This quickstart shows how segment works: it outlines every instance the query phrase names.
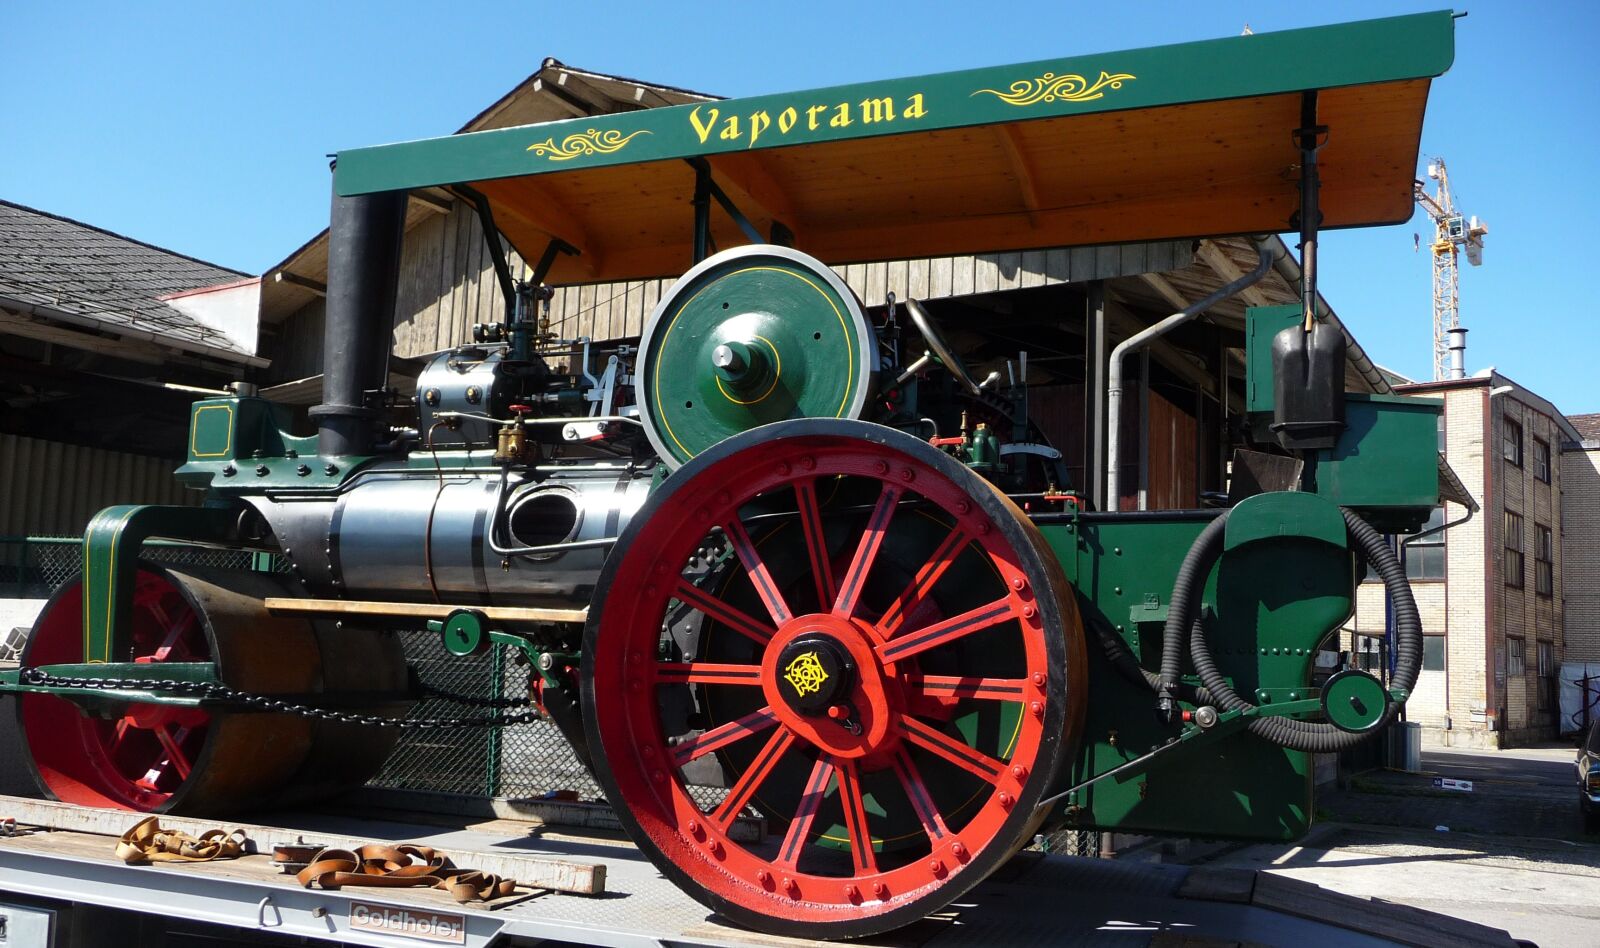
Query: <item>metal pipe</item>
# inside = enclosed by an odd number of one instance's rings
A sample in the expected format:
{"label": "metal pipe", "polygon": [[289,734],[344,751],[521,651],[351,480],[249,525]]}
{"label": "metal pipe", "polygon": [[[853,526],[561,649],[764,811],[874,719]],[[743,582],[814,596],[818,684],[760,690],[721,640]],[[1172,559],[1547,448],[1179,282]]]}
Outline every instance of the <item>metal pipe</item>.
{"label": "metal pipe", "polygon": [[[1315,313],[1318,319],[1339,327],[1345,338],[1347,360],[1378,394],[1393,394],[1393,390],[1387,380],[1332,311],[1319,293],[1314,299]],[[1301,267],[1289,252],[1287,246],[1276,236],[1253,238],[1258,251],[1272,254],[1274,270],[1292,287],[1299,286],[1303,278]]]}
{"label": "metal pipe", "polygon": [[408,196],[402,191],[333,197],[328,243],[328,282],[325,312],[323,402],[308,411],[319,425],[318,452],[325,457],[369,454],[374,442],[374,408],[367,403],[367,392],[385,388],[403,233]]}
{"label": "metal pipe", "polygon": [[1457,380],[1466,378],[1465,365],[1466,333],[1469,331],[1464,327],[1457,326],[1447,329],[1449,356],[1449,379]]}
{"label": "metal pipe", "polygon": [[1272,266],[1272,253],[1265,247],[1258,247],[1259,258],[1257,266],[1250,272],[1216,290],[1206,297],[1118,344],[1110,354],[1107,385],[1105,495],[1103,509],[1114,510],[1120,508],[1119,473],[1120,412],[1122,396],[1123,362],[1128,353],[1192,320],[1208,309],[1260,281]]}

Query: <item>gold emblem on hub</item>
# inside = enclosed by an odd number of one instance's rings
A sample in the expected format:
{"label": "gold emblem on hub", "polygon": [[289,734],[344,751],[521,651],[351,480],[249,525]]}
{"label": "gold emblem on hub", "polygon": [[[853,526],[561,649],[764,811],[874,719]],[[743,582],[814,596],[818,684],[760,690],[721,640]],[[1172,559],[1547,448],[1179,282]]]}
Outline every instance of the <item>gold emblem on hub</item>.
{"label": "gold emblem on hub", "polygon": [[800,697],[818,691],[829,677],[819,660],[816,651],[811,651],[797,656],[786,668],[785,677]]}

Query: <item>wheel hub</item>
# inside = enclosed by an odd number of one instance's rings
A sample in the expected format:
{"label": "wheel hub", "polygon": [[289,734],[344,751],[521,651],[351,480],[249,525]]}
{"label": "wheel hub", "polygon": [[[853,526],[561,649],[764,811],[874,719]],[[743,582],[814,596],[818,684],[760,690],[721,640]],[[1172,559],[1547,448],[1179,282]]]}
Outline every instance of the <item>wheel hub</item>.
{"label": "wheel hub", "polygon": [[812,614],[796,617],[783,625],[764,654],[761,677],[766,698],[779,720],[804,740],[828,753],[847,758],[860,758],[886,750],[895,743],[893,688],[893,669],[885,666],[874,652],[870,630],[848,619],[828,614]]}
{"label": "wheel hub", "polygon": [[824,633],[802,634],[783,649],[776,663],[782,678],[778,688],[788,706],[799,714],[810,716],[827,715],[836,719],[842,716],[834,710],[848,705],[855,676],[855,666],[848,652],[834,639]]}

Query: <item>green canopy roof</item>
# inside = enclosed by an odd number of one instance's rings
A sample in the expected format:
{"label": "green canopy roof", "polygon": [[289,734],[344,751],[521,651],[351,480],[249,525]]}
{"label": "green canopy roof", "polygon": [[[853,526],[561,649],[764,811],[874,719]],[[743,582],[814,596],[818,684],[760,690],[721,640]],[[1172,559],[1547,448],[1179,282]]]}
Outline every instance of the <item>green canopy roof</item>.
{"label": "green canopy roof", "polygon": [[[689,265],[691,169],[682,159],[707,157],[717,181],[760,226],[780,223],[796,235],[797,245],[830,261],[1286,230],[1294,206],[1298,153],[1289,133],[1300,124],[1300,93],[1320,89],[1318,121],[1331,129],[1321,164],[1325,227],[1364,226],[1406,220],[1429,80],[1445,72],[1453,60],[1453,13],[1439,12],[747,98],[642,110],[339,152],[335,188],[344,195],[468,183],[490,195],[501,228],[523,253],[535,253],[548,237],[561,237],[585,251],[553,278],[617,279],[679,273]],[[726,222],[716,236],[723,247],[745,240]]]}

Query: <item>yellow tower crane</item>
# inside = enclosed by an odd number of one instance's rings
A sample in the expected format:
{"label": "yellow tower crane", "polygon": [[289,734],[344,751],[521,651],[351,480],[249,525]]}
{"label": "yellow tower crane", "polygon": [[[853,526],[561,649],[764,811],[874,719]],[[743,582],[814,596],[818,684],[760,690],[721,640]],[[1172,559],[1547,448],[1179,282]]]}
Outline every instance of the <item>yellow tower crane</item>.
{"label": "yellow tower crane", "polygon": [[1459,288],[1458,265],[1460,252],[1464,247],[1469,265],[1481,266],[1484,237],[1488,231],[1487,225],[1475,216],[1466,219],[1455,207],[1444,159],[1435,157],[1427,167],[1427,177],[1435,182],[1434,193],[1430,194],[1424,181],[1416,180],[1414,187],[1415,201],[1429,216],[1436,228],[1430,248],[1432,254],[1433,325],[1433,379],[1437,381],[1450,377],[1450,341],[1447,334],[1459,328]]}

